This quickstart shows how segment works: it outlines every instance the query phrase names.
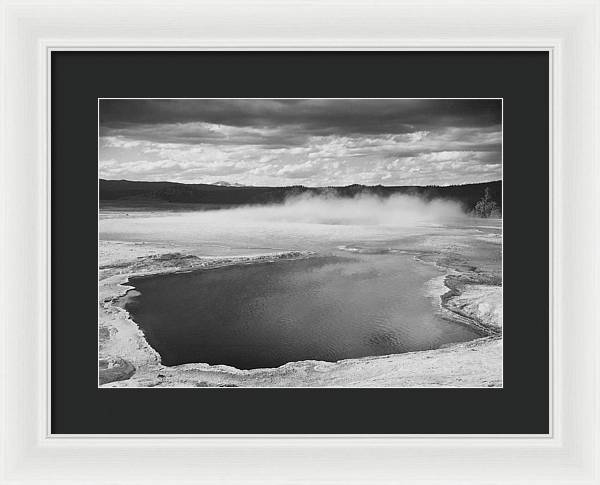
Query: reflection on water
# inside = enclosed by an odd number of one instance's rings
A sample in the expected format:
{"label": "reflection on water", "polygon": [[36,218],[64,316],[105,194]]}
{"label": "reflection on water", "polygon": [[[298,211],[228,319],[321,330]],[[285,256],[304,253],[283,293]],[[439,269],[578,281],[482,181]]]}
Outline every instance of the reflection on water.
{"label": "reflection on water", "polygon": [[160,354],[165,365],[199,362],[230,365],[243,369],[278,366],[291,361],[314,359],[331,361],[373,355],[380,355],[436,348],[446,343],[470,340],[478,336],[473,330],[441,318],[425,291],[425,283],[441,273],[433,267],[417,262],[409,255],[383,252],[378,254],[354,254],[250,265],[131,279],[137,290],[123,298],[123,304],[143,330],[149,342]]}

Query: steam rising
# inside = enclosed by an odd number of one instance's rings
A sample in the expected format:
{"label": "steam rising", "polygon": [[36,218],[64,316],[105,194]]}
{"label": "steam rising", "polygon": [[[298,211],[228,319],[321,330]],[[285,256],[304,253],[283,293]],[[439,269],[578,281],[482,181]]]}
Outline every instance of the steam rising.
{"label": "steam rising", "polygon": [[408,226],[426,222],[442,222],[446,220],[466,217],[460,205],[452,201],[438,200],[426,201],[418,197],[397,194],[386,198],[369,195],[359,195],[353,198],[343,198],[331,196],[316,196],[304,194],[304,195],[288,198],[285,203],[276,205],[244,207],[219,211],[223,217],[233,222],[250,220],[276,223],[280,222],[337,225],[367,225]]}
{"label": "steam rising", "polygon": [[318,251],[343,245],[362,244],[368,241],[384,241],[404,236],[422,234],[430,230],[430,226],[445,225],[467,217],[457,203],[443,200],[426,201],[418,197],[397,194],[385,199],[372,195],[360,195],[353,198],[345,198],[323,195],[318,196],[304,195],[288,198],[284,203],[261,206],[248,206],[217,210],[197,210],[189,212],[164,212],[140,213],[131,217],[115,217],[109,216],[101,221],[101,237],[110,240],[131,240],[186,244],[199,249],[201,255],[223,254],[223,249],[239,251],[244,254],[251,248],[265,250],[309,249]]}

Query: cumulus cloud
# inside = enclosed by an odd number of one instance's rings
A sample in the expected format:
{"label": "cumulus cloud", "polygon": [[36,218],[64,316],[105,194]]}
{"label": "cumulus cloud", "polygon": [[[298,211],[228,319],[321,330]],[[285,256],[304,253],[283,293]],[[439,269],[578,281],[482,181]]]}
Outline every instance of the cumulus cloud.
{"label": "cumulus cloud", "polygon": [[196,183],[209,183],[220,180],[252,185],[345,185],[354,183],[396,185],[448,184],[484,181],[501,178],[501,100],[101,100],[100,113],[99,173],[102,178],[125,178],[141,180],[169,180]]}

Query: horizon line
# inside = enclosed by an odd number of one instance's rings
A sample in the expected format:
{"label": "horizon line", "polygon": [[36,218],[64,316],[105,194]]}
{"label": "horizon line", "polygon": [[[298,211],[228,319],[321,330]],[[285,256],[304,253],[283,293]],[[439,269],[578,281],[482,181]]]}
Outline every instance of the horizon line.
{"label": "horizon line", "polygon": [[299,184],[287,185],[235,185],[225,181],[221,181],[229,185],[222,185],[219,183],[212,183],[198,182],[194,183],[186,182],[179,182],[164,180],[149,181],[147,180],[112,179],[98,177],[98,181],[113,181],[122,182],[145,183],[168,183],[182,185],[207,185],[232,188],[279,188],[300,187],[312,189],[325,188],[338,188],[355,186],[372,187],[441,187],[460,186],[481,184],[503,182],[502,178],[494,180],[478,182],[472,182],[449,184],[403,185],[389,185],[377,184],[371,185],[358,183],[354,183],[345,185],[326,185],[316,186]]}

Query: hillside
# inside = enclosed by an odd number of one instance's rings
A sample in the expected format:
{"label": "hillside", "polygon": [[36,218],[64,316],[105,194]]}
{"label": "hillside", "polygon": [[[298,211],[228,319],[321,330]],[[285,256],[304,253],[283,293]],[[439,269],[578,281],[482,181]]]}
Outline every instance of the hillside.
{"label": "hillside", "polygon": [[342,197],[352,197],[358,194],[369,194],[385,197],[395,194],[417,195],[429,201],[436,198],[456,201],[462,204],[465,210],[471,210],[483,195],[485,188],[489,186],[491,197],[502,208],[502,180],[482,183],[445,186],[368,186],[355,184],[341,187],[308,187],[300,186],[278,187],[259,187],[203,184],[186,184],[170,182],[150,182],[100,179],[99,190],[101,202],[123,203],[146,202],[189,204],[212,204],[221,206],[265,204],[282,202],[291,195],[309,194],[316,195],[330,194]]}

